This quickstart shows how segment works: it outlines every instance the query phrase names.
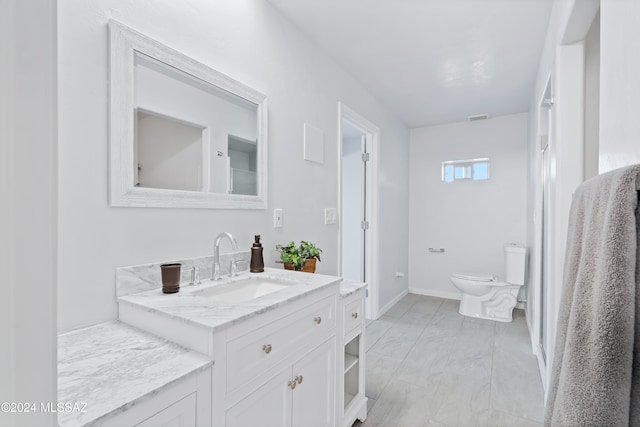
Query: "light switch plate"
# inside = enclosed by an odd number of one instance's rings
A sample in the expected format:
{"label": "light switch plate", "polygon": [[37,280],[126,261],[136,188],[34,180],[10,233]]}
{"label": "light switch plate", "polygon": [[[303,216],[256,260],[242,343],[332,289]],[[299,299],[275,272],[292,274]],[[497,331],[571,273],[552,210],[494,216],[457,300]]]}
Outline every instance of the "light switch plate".
{"label": "light switch plate", "polygon": [[281,208],[277,208],[275,209],[274,210],[274,228],[282,228],[283,226],[283,211]]}
{"label": "light switch plate", "polygon": [[325,208],[325,225],[337,224],[337,209],[335,208]]}

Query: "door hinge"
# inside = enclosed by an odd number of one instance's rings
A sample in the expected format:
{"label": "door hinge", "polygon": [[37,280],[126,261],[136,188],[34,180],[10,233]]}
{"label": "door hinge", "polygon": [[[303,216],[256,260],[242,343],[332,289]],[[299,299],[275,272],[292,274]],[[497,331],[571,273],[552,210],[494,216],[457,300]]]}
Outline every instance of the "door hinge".
{"label": "door hinge", "polygon": [[361,221],[361,227],[363,230],[367,230],[369,227],[369,221],[368,221],[364,220],[366,221]]}
{"label": "door hinge", "polygon": [[366,152],[364,153],[362,153],[362,161],[365,162],[369,161],[370,159],[370,153]]}

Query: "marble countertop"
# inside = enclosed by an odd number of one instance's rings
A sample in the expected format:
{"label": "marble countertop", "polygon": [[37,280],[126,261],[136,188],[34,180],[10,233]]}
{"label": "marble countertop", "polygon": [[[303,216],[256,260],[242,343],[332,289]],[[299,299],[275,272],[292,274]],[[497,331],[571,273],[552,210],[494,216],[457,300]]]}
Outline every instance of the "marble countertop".
{"label": "marble countertop", "polygon": [[206,369],[214,363],[205,356],[116,321],[111,321],[58,336],[58,401],[75,405],[78,410],[57,413],[59,426],[85,426],[112,416],[123,411],[158,392],[162,388],[181,380],[188,374]]}
{"label": "marble countertop", "polygon": [[345,298],[349,296],[362,289],[366,289],[368,285],[362,282],[356,282],[347,280],[343,280],[340,285],[340,294],[341,298]]}
{"label": "marble countertop", "polygon": [[[118,302],[122,304],[128,304],[181,321],[206,327],[212,330],[223,328],[297,300],[331,285],[335,285],[343,281],[340,277],[291,271],[282,269],[266,268],[264,273],[252,273],[244,272],[232,278],[226,278],[218,282],[203,280],[202,284],[182,286],[179,293],[173,294],[163,294],[161,289],[157,289],[119,297]],[[248,279],[256,280],[263,279],[293,284],[291,286],[252,300],[235,303],[224,302],[214,298],[198,295],[217,286],[232,286],[236,282]]]}

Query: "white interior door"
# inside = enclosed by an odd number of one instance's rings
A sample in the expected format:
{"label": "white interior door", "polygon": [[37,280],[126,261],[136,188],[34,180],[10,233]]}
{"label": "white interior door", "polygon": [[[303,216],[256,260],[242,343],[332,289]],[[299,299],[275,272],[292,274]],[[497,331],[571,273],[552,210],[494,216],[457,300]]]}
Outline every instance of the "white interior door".
{"label": "white interior door", "polygon": [[361,282],[366,280],[365,248],[366,236],[366,169],[363,154],[366,149],[366,135],[362,133],[356,135],[346,134],[343,138],[342,174],[342,277],[346,279]]}
{"label": "white interior door", "polygon": [[552,254],[551,245],[553,241],[551,216],[552,206],[551,200],[552,162],[550,145],[554,137],[553,112],[552,108],[555,101],[552,90],[552,79],[549,75],[546,86],[539,104],[538,115],[538,133],[539,149],[538,156],[539,174],[538,183],[539,193],[537,204],[536,217],[539,218],[536,225],[536,266],[535,295],[534,299],[536,324],[532,326],[534,330],[535,350],[542,379],[546,389],[547,366],[548,368],[547,354],[550,339],[549,330],[550,285],[552,281]]}
{"label": "white interior door", "polygon": [[344,105],[339,103],[340,155],[340,273],[344,279],[364,282],[368,284],[365,306],[365,314],[367,318],[376,319],[378,314],[377,245],[378,204],[377,191],[377,162],[380,131],[377,126]]}

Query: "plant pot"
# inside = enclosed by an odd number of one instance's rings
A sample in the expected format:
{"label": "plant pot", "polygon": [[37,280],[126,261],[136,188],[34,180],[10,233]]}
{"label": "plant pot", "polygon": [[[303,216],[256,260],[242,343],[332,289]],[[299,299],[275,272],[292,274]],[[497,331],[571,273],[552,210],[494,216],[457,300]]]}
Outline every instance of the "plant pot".
{"label": "plant pot", "polygon": [[[317,259],[313,258],[305,260],[305,265],[304,265],[301,270],[297,270],[299,271],[311,273],[315,273]],[[294,270],[293,265],[289,263],[284,263],[284,268],[288,270]]]}

